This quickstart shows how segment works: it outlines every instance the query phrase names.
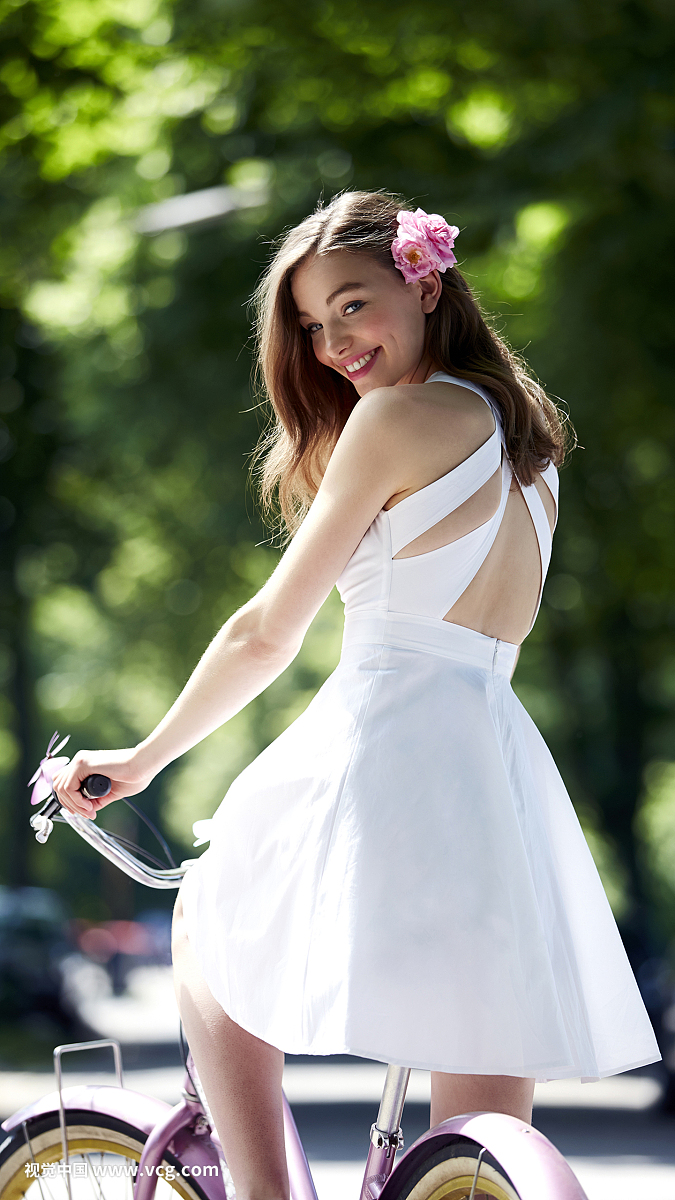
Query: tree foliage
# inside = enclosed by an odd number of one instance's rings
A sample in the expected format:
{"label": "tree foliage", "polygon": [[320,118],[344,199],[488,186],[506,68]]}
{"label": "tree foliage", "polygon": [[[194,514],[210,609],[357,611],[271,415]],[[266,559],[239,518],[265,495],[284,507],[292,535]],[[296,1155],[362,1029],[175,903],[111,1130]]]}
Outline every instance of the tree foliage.
{"label": "tree foliage", "polygon": [[[558,756],[625,928],[643,943],[672,935],[675,925],[674,858],[663,851],[675,826],[674,751],[673,384],[673,28],[666,0],[486,0],[479,6],[374,0],[297,4],[286,0],[4,0],[0,143],[3,205],[0,405],[6,424],[0,517],[7,527],[6,604],[9,641],[5,733],[8,796],[4,818],[14,840],[14,871],[56,882],[92,912],[96,865],[79,858],[77,880],[51,845],[36,857],[25,840],[23,780],[55,722],[72,730],[77,744],[121,743],[143,735],[163,711],[216,627],[265,578],[276,553],[264,541],[245,468],[262,420],[249,395],[246,303],[273,238],[324,196],[348,186],[397,190],[460,224],[463,266],[486,305],[550,389],[567,400],[582,445],[562,475],[563,513],[540,620],[523,653],[515,684]],[[295,715],[335,661],[339,640],[337,605],[322,613],[301,657],[267,694],[158,781],[150,800],[176,838],[186,840],[190,821],[215,805],[232,775]],[[242,205],[218,223],[142,235],[134,214],[146,205],[225,183],[236,189]]]}

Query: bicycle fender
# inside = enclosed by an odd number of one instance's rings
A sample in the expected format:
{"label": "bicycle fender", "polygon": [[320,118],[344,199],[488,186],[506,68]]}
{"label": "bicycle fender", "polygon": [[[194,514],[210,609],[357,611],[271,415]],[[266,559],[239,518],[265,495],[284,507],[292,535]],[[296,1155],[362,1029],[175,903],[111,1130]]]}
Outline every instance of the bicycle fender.
{"label": "bicycle fender", "polygon": [[[110,1116],[136,1127],[147,1135],[162,1121],[171,1110],[171,1106],[164,1102],[132,1090],[112,1085],[80,1085],[65,1088],[61,1091],[65,1110],[89,1111]],[[22,1123],[59,1109],[59,1096],[56,1090],[19,1110],[1,1123],[0,1128],[10,1133]]]}
{"label": "bicycle fender", "polygon": [[388,1200],[413,1173],[419,1162],[429,1154],[459,1137],[463,1137],[485,1146],[504,1168],[523,1200],[587,1200],[587,1196],[564,1157],[543,1134],[519,1119],[503,1114],[487,1112],[465,1114],[448,1119],[421,1136],[402,1157],[381,1190],[378,1200]]}

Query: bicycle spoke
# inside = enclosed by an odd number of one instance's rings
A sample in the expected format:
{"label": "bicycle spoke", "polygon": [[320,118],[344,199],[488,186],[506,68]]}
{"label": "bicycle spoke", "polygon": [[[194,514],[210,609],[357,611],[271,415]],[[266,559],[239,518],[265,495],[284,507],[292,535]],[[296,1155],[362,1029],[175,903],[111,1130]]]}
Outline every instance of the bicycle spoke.
{"label": "bicycle spoke", "polygon": [[[93,1166],[89,1154],[83,1154],[82,1157],[87,1164],[88,1168],[87,1176],[91,1186],[91,1181],[93,1180],[95,1187],[98,1191],[99,1200],[104,1200],[103,1192],[96,1176],[93,1171]],[[96,1196],[95,1190],[92,1186],[92,1190]],[[101,1159],[102,1155],[98,1155],[99,1159]]]}
{"label": "bicycle spoke", "polygon": [[46,1189],[49,1200],[55,1200],[55,1196],[54,1198],[50,1185],[47,1181],[46,1185]]}
{"label": "bicycle spoke", "polygon": [[38,1177],[37,1181],[40,1188],[41,1195],[42,1193],[42,1183],[44,1183],[47,1196],[47,1200],[56,1200],[47,1181],[44,1177]]}
{"label": "bicycle spoke", "polygon": [[[30,1156],[31,1161],[34,1165],[36,1162],[33,1152],[31,1141],[28,1132],[26,1122],[22,1121],[22,1128],[24,1137]],[[45,1198],[42,1186],[42,1181],[38,1174],[37,1179],[41,1200],[45,1200]]]}

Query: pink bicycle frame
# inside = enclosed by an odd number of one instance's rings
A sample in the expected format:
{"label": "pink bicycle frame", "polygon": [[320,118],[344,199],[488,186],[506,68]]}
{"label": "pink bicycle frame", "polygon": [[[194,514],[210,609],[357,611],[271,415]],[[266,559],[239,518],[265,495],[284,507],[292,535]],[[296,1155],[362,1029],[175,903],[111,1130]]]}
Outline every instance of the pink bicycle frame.
{"label": "pink bicycle frame", "polygon": [[[198,1179],[200,1188],[209,1200],[225,1200],[222,1150],[215,1129],[211,1128],[200,1100],[193,1090],[194,1066],[190,1061],[190,1069],[184,1077],[183,1098],[174,1108],[159,1100],[121,1086],[105,1085],[83,1085],[57,1089],[8,1117],[0,1127],[7,1133],[55,1111],[61,1115],[62,1135],[67,1129],[65,1114],[75,1112],[82,1115],[84,1124],[87,1113],[111,1117],[138,1130],[146,1139],[136,1176],[134,1200],[153,1200],[158,1178],[157,1170],[167,1153],[177,1159],[188,1178]],[[292,1200],[318,1200],[310,1170],[288,1102],[283,1096],[284,1126]]]}
{"label": "pink bicycle frame", "polygon": [[[206,1145],[213,1148],[219,1167],[217,1175],[218,1187],[214,1190],[205,1187],[206,1177],[200,1178],[200,1186],[215,1200],[224,1200],[225,1192],[223,1173],[224,1155],[215,1129],[205,1116],[205,1106],[193,1090],[193,1083],[198,1082],[194,1065],[190,1058],[189,1070],[186,1074],[182,1101],[167,1112],[163,1120],[155,1126],[148,1136],[139,1165],[133,1200],[153,1200],[157,1179],[157,1169],[168,1149],[194,1175],[192,1164],[195,1152],[194,1143],[201,1136]],[[307,1160],[290,1107],[283,1095],[284,1128],[291,1196],[291,1200],[318,1200]]]}
{"label": "pink bicycle frame", "polygon": [[[402,1147],[400,1123],[410,1070],[389,1066],[377,1120],[373,1126],[360,1200],[391,1200],[425,1158],[436,1149],[460,1139],[485,1147],[503,1166],[523,1200],[587,1200],[584,1191],[560,1152],[541,1134],[527,1123],[499,1113],[471,1113],[451,1118],[425,1133],[394,1166],[396,1150]],[[195,1092],[194,1085],[201,1091],[194,1067],[189,1058],[182,1099],[175,1107],[124,1087],[87,1085],[56,1090],[16,1113],[1,1124],[7,1133],[53,1111],[62,1113],[62,1132],[66,1129],[65,1113],[78,1112],[86,1122],[86,1113],[113,1117],[147,1135],[136,1177],[133,1200],[153,1200],[158,1177],[157,1169],[169,1154],[187,1176],[197,1180],[206,1200],[226,1200],[222,1149],[204,1103]],[[291,1200],[318,1200],[309,1166],[287,1099],[284,1095],[283,1106]]]}

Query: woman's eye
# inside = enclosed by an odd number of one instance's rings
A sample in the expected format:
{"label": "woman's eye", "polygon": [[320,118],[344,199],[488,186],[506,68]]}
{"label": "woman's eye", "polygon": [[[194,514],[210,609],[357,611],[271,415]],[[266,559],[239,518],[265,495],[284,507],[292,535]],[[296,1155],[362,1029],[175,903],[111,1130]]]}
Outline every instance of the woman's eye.
{"label": "woman's eye", "polygon": [[345,307],[344,312],[347,313],[351,310],[358,311],[363,307],[364,302],[360,301],[354,301],[348,303]]}
{"label": "woman's eye", "polygon": [[318,323],[314,323],[306,327],[307,332],[311,335],[323,327]]}

